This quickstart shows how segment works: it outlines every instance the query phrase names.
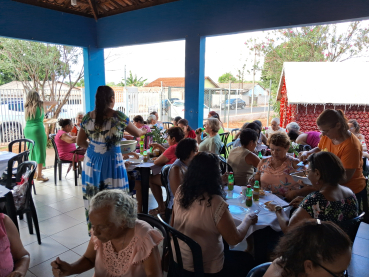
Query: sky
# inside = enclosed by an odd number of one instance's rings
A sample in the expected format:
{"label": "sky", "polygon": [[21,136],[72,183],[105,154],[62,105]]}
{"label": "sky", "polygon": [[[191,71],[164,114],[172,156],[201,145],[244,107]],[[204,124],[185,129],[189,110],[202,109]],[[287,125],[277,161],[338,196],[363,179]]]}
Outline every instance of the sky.
{"label": "sky", "polygon": [[[105,58],[106,82],[112,82],[119,83],[124,77],[124,67],[126,66],[127,77],[130,71],[139,78],[142,77],[149,82],[161,77],[184,77],[185,53],[185,40],[122,47],[105,49]],[[235,76],[246,60],[247,68],[251,69],[253,62],[253,53],[250,53],[244,43],[251,38],[260,39],[266,37],[266,32],[258,31],[260,32],[252,32],[210,37],[206,38],[205,71],[205,76],[210,76],[216,83],[221,75],[227,72],[231,72]],[[337,30],[342,31],[346,30],[349,23],[340,23]],[[250,81],[252,80],[252,75],[246,73],[244,79]],[[260,72],[257,72],[255,79],[257,82],[260,78]],[[359,59],[362,61],[368,61],[368,59]]]}

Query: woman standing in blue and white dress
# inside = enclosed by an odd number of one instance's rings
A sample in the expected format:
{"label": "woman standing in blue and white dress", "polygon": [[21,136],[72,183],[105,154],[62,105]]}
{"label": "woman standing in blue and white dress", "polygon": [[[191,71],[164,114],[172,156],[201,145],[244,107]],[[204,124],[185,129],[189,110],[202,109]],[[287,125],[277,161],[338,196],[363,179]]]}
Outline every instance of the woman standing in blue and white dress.
{"label": "woman standing in blue and white dress", "polygon": [[138,129],[130,122],[128,117],[122,112],[113,110],[115,102],[114,90],[108,86],[99,86],[96,93],[95,100],[95,109],[85,115],[82,121],[80,131],[78,132],[77,143],[80,146],[87,149],[85,156],[82,177],[83,198],[85,203],[86,216],[89,232],[91,228],[91,224],[88,217],[89,211],[89,203],[93,196],[105,189],[118,189],[129,190],[127,173],[125,167],[119,143],[122,139],[124,130],[136,137],[145,135],[146,131]]}

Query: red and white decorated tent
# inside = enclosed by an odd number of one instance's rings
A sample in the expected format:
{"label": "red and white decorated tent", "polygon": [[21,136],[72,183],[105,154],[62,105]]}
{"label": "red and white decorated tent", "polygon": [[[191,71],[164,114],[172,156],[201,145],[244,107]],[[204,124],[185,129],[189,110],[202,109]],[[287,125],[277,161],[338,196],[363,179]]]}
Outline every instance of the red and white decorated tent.
{"label": "red and white decorated tent", "polygon": [[280,101],[280,118],[281,126],[285,128],[289,122],[296,122],[300,125],[303,132],[317,130],[316,119],[323,110],[327,108],[343,110],[348,119],[356,119],[360,125],[361,132],[369,141],[369,63],[361,62],[343,62],[339,63],[327,62],[285,62],[283,68],[279,85],[277,97],[277,101]]}

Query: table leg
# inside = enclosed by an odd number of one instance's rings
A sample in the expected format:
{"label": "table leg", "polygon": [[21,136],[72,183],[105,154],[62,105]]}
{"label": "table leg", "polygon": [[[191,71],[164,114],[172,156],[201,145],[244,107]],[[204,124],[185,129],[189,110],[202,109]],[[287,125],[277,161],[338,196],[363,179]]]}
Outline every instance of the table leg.
{"label": "table leg", "polygon": [[150,168],[140,168],[141,180],[142,198],[142,211],[144,214],[148,214],[148,206],[149,190],[149,186]]}
{"label": "table leg", "polygon": [[12,192],[9,192],[5,195],[6,199],[6,205],[7,215],[11,218],[18,230],[19,231],[18,223],[17,219],[16,210],[15,206]]}

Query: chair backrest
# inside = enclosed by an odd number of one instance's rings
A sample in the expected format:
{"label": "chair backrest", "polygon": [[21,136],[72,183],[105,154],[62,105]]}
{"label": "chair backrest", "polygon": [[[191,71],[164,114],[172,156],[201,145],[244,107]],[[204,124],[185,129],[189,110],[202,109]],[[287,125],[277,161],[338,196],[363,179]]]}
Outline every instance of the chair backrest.
{"label": "chair backrest", "polygon": [[173,126],[173,123],[171,122],[162,122],[164,129],[168,129]]}
{"label": "chair backrest", "polygon": [[[9,143],[8,147],[8,151],[11,152],[13,152],[13,148],[14,144],[18,144],[18,147],[14,147],[14,148],[18,148],[18,153],[24,152],[24,151],[28,151],[30,152],[33,148],[35,144],[35,143],[33,140],[29,139],[17,139],[19,140],[15,140]],[[23,147],[22,146],[23,143]],[[21,149],[23,148],[23,150]],[[15,152],[15,149],[14,150]]]}
{"label": "chair backrest", "polygon": [[[193,256],[194,274],[195,277],[200,277],[204,276],[203,263],[201,246],[197,242],[176,230],[164,221],[158,213],[159,219],[165,227],[168,234],[173,241],[174,248],[179,269],[183,272],[183,265],[181,251],[179,246],[178,239],[182,241],[187,244],[191,251]],[[171,243],[168,243],[170,252],[171,262],[173,262],[173,251]]]}
{"label": "chair backrest", "polygon": [[361,221],[363,221],[365,213],[365,211],[358,216],[352,219],[342,222],[339,224],[338,225],[343,229],[353,242],[355,238]]}
{"label": "chair backrest", "polygon": [[220,136],[220,137],[224,145],[226,145],[228,139],[229,133],[230,132],[226,132],[218,135]]}
{"label": "chair backrest", "polygon": [[[20,153],[8,160],[8,165],[6,173],[6,186],[8,189],[12,189],[12,183],[13,169],[17,168],[17,171],[20,164],[21,164],[28,160],[28,156],[29,154],[28,150],[25,151]],[[14,167],[14,163],[17,163],[17,167]]]}
{"label": "chair backrest", "polygon": [[167,207],[169,203],[170,198],[169,185],[168,180],[169,170],[171,166],[172,165],[165,165],[161,170],[161,181],[162,185],[166,190],[167,197],[165,202],[165,206]]}
{"label": "chair backrest", "polygon": [[226,145],[225,150],[226,154],[225,155],[226,160],[229,156],[229,154],[231,150],[233,147],[233,142],[234,141],[230,142]]}
{"label": "chair backrest", "polygon": [[55,142],[55,138],[56,134],[49,134],[49,137],[52,143],[53,149],[54,147],[55,155],[55,160],[61,161],[60,160],[60,158],[58,153],[57,146]]}
{"label": "chair backrest", "polygon": [[259,265],[255,267],[251,270],[249,272],[247,276],[245,277],[261,277],[265,274],[269,267],[272,263],[271,262],[267,262]]}
{"label": "chair backrest", "polygon": [[37,168],[37,163],[34,161],[27,161],[22,163],[18,166],[18,170],[16,176],[16,182],[20,182],[23,174],[28,170],[30,170],[31,171],[28,177],[28,185],[25,197],[26,197],[25,201],[25,205],[23,209],[29,209],[30,207],[30,200],[32,197],[32,187],[34,180],[33,178]]}
{"label": "chair backrest", "polygon": [[240,129],[238,128],[234,128],[236,129],[232,129],[230,133],[230,134],[232,138],[232,140],[234,140],[236,135]]}
{"label": "chair backrest", "polygon": [[225,158],[219,155],[218,155],[220,166],[221,171],[222,175],[226,173],[224,172],[233,172],[233,170],[231,166],[226,162]]}
{"label": "chair backrest", "polygon": [[138,219],[146,222],[152,226],[153,228],[157,228],[162,234],[164,238],[163,246],[162,261],[163,262],[164,253],[165,255],[166,251],[164,250],[168,249],[170,243],[170,239],[166,228],[161,221],[149,215],[140,213],[140,214],[137,215]]}

